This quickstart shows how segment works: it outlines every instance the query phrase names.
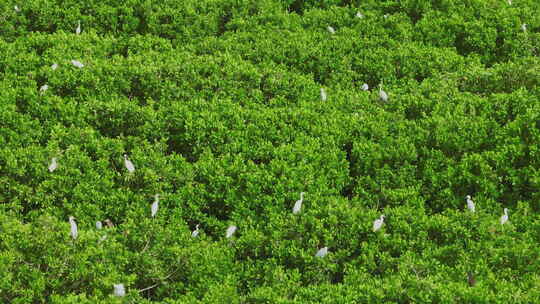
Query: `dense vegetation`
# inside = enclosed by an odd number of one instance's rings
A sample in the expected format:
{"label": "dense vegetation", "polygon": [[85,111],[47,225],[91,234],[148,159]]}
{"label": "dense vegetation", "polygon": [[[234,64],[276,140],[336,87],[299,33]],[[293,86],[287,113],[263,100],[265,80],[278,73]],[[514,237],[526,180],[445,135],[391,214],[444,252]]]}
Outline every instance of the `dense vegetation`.
{"label": "dense vegetation", "polygon": [[[0,1],[0,290],[0,303],[356,303],[540,303],[540,58],[540,1],[532,0],[420,0],[161,0],[33,0],[17,1]],[[75,216],[79,231],[77,239],[71,237],[68,216]],[[125,284],[126,298],[113,297],[113,284]],[[159,211],[151,218],[150,209],[155,194],[160,194]],[[302,191],[306,193],[300,214],[291,212]],[[372,232],[373,220],[386,215],[381,231]],[[124,165],[124,153],[135,164],[136,171],[129,174]],[[115,226],[96,230],[95,223],[109,218]],[[465,197],[471,194],[477,212],[468,212]],[[503,208],[509,208],[509,223],[499,224]],[[239,228],[231,238],[224,238],[229,224]],[[387,102],[380,101],[378,86],[390,96]],[[47,167],[55,156],[59,167],[51,173]],[[314,253],[327,246],[329,254],[319,259]],[[197,224],[201,224],[199,237],[190,237]],[[324,88],[328,99],[322,102],[319,89]],[[79,60],[85,67],[77,68],[70,61]],[[74,33],[79,20],[82,33]],[[367,82],[369,91],[360,88]]]}

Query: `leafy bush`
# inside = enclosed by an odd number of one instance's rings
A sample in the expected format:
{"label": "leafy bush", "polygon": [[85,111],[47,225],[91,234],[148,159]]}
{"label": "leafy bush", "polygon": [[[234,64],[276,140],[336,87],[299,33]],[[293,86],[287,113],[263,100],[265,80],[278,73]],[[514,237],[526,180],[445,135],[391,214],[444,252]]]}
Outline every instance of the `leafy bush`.
{"label": "leafy bush", "polygon": [[[537,244],[540,240],[540,148],[539,31],[538,1],[444,0],[325,1],[223,0],[184,1],[47,1],[0,2],[0,188],[0,303],[123,303],[113,295],[113,284],[125,284],[127,303],[374,303],[382,302],[467,303],[539,303]],[[68,216],[76,217],[79,237],[71,239]],[[159,209],[154,218],[149,211],[155,194],[160,194]],[[300,214],[291,212],[302,191],[306,193]],[[465,195],[471,195],[476,204],[476,213],[467,211]],[[124,153],[135,164],[135,172],[129,174],[124,165]],[[385,214],[382,230],[373,232],[373,221]],[[504,208],[509,208],[509,222],[501,226],[499,220]],[[231,238],[224,237],[230,224],[239,228]],[[324,246],[330,253],[322,259],[314,256]],[[47,168],[55,156],[59,167],[51,173]],[[379,88],[390,95],[387,103],[379,99]],[[322,102],[319,89],[326,90],[328,99]],[[103,221],[104,229],[97,230],[95,221]],[[74,67],[72,60],[79,60],[85,67]],[[190,236],[199,224],[199,237]],[[82,34],[74,34],[80,20]]]}

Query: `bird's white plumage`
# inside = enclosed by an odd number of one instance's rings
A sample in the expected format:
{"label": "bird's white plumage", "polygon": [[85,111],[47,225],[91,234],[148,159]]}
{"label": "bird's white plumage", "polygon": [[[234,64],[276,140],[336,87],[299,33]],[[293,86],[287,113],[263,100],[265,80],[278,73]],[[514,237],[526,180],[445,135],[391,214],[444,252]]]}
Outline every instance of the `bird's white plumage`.
{"label": "bird's white plumage", "polygon": [[57,157],[53,157],[48,167],[49,172],[52,172],[56,170],[58,166],[57,159]]}
{"label": "bird's white plumage", "polygon": [[379,230],[382,226],[384,222],[384,215],[381,215],[381,217],[373,222],[373,231],[375,232]]}
{"label": "bird's white plumage", "polygon": [[382,89],[382,84],[380,84],[379,87],[379,96],[382,101],[387,102],[388,100],[388,94],[383,90]]}
{"label": "bird's white plumage", "polygon": [[192,232],[191,236],[193,237],[197,237],[199,233],[199,224],[197,224],[196,227],[196,229],[192,231]]}
{"label": "bird's white plumage", "polygon": [[357,18],[363,18],[364,16],[361,12],[357,12],[356,15]]}
{"label": "bird's white plumage", "polygon": [[69,217],[70,229],[70,234],[73,239],[76,239],[78,235],[78,231],[76,221],[75,223],[75,218],[72,216]]}
{"label": "bird's white plumage", "polygon": [[154,202],[153,203],[151,206],[151,216],[154,217],[157,213],[159,206],[159,194],[155,194],[154,198]]}
{"label": "bird's white plumage", "polygon": [[328,254],[328,247],[324,247],[320,249],[319,249],[315,255],[315,257],[319,257],[322,258]]}
{"label": "bird's white plumage", "polygon": [[75,60],[71,60],[72,65],[73,65],[78,68],[82,68],[84,67],[83,63],[79,62],[81,61]]}
{"label": "bird's white plumage", "polygon": [[294,206],[293,209],[293,214],[296,214],[300,212],[302,205],[304,197],[305,192],[301,192],[300,195],[300,199],[296,201]]}
{"label": "bird's white plumage", "polygon": [[232,225],[228,227],[226,231],[226,238],[230,238],[234,234],[237,229],[238,228],[234,225]]}
{"label": "bird's white plumage", "polygon": [[119,297],[124,297],[125,295],[125,289],[124,284],[114,284],[114,296]]}
{"label": "bird's white plumage", "polygon": [[364,92],[365,91],[369,90],[369,85],[366,83],[364,83],[361,88]]}
{"label": "bird's white plumage", "polygon": [[335,30],[332,26],[328,26],[327,29],[331,34],[335,34]]}
{"label": "bird's white plumage", "polygon": [[19,6],[17,4],[16,6],[15,4],[14,9],[16,12],[20,12],[21,10]]}
{"label": "bird's white plumage", "polygon": [[42,94],[46,91],[48,90],[48,86],[49,85],[45,84],[41,86],[40,89],[41,94]]}
{"label": "bird's white plumage", "polygon": [[81,30],[80,19],[78,22],[78,26],[76,27],[76,31],[75,31],[78,36],[81,32]]}
{"label": "bird's white plumage", "polygon": [[521,27],[522,31],[525,32],[527,31],[527,24],[522,24]]}
{"label": "bird's white plumage", "polygon": [[507,222],[509,218],[508,213],[508,209],[506,208],[504,208],[504,214],[501,216],[500,221],[501,225],[503,225]]}
{"label": "bird's white plumage", "polygon": [[471,196],[469,195],[466,196],[467,207],[469,211],[474,213],[475,211],[475,204],[471,198]]}
{"label": "bird's white plumage", "polygon": [[320,96],[322,101],[326,101],[327,100],[327,96],[326,92],[324,88],[320,88]]}
{"label": "bird's white plumage", "polygon": [[57,69],[58,68],[58,64],[57,63],[53,63],[51,66],[51,68],[53,71]]}
{"label": "bird's white plumage", "polygon": [[135,170],[134,164],[128,159],[126,154],[124,154],[124,162],[125,166],[129,173],[133,173]]}
{"label": "bird's white plumage", "polygon": [[102,222],[101,221],[97,221],[96,224],[96,229],[100,230],[101,228],[102,230]]}

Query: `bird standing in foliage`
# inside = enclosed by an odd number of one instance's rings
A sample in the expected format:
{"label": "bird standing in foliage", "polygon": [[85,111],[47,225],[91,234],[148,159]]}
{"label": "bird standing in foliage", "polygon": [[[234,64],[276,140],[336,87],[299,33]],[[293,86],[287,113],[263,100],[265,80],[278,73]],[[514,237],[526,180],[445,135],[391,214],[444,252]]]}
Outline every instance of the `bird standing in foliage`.
{"label": "bird standing in foliage", "polygon": [[46,91],[48,90],[48,86],[49,85],[45,84],[44,85],[40,87],[40,92],[42,96],[45,92]]}
{"label": "bird standing in foliage", "polygon": [[69,216],[70,229],[70,233],[71,237],[75,240],[77,238],[78,234],[77,223],[76,225],[75,218],[73,216]]}
{"label": "bird standing in foliage", "polygon": [[51,68],[53,71],[57,69],[58,68],[58,64],[57,63],[53,63],[51,66]]}
{"label": "bird standing in foliage", "polygon": [[135,170],[134,164],[128,159],[127,154],[124,154],[124,162],[125,166],[129,173],[133,173]]}
{"label": "bird standing in foliage", "polygon": [[364,16],[361,12],[357,12],[356,15],[357,18],[363,18]]}
{"label": "bird standing in foliage", "polygon": [[159,194],[155,194],[154,199],[154,201],[152,205],[151,206],[151,216],[154,217],[157,213],[159,205]]}
{"label": "bird standing in foliage", "polygon": [[470,194],[469,196],[468,194],[466,197],[467,206],[468,210],[469,210],[474,213],[475,211],[475,204],[471,198]]}
{"label": "bird standing in foliage", "polygon": [[237,229],[238,228],[234,225],[232,225],[228,227],[226,233],[226,238],[230,238],[234,234]]}
{"label": "bird standing in foliage", "polygon": [[295,202],[295,204],[293,208],[293,214],[296,214],[300,212],[302,205],[304,197],[305,192],[301,192],[300,195],[300,199]]}
{"label": "bird standing in foliage", "polygon": [[196,237],[198,236],[199,232],[199,224],[197,224],[196,227],[196,229],[192,231],[192,232],[191,236],[195,238]]}
{"label": "bird standing in foliage", "polygon": [[57,161],[57,157],[53,157],[50,164],[49,164],[48,168],[49,172],[53,172],[57,169],[58,165]]}
{"label": "bird standing in foliage", "polygon": [[78,26],[76,28],[76,35],[79,35],[81,32],[81,27],[80,20],[78,20]]}
{"label": "bird standing in foliage", "polygon": [[323,258],[324,257],[328,254],[328,247],[324,247],[320,249],[319,249],[315,255],[315,257]]}
{"label": "bird standing in foliage", "polygon": [[320,96],[322,101],[326,101],[327,100],[327,96],[326,92],[324,88],[320,88]]}
{"label": "bird standing in foliage", "polygon": [[335,30],[332,26],[328,26],[327,29],[330,33],[331,34],[335,34]]}
{"label": "bird standing in foliage", "polygon": [[71,60],[72,65],[73,65],[78,68],[83,68],[84,66],[80,61],[76,60]]}
{"label": "bird standing in foliage", "polygon": [[521,27],[522,31],[525,32],[527,31],[527,24],[522,24]]}
{"label": "bird standing in foliage", "polygon": [[381,217],[373,222],[373,231],[375,232],[379,230],[382,226],[383,225],[385,216],[383,215],[381,215]]}
{"label": "bird standing in foliage", "polygon": [[509,218],[508,213],[508,209],[506,208],[504,208],[504,214],[501,216],[500,221],[501,225],[503,225],[507,222]]}
{"label": "bird standing in foliage", "polygon": [[369,85],[366,83],[364,83],[361,88],[364,92],[365,91],[369,90]]}
{"label": "bird standing in foliage", "polygon": [[388,94],[383,90],[382,89],[382,84],[383,83],[379,84],[379,96],[382,101],[387,102],[388,100]]}
{"label": "bird standing in foliage", "polygon": [[124,284],[114,284],[114,296],[119,297],[124,297],[125,295],[125,291]]}
{"label": "bird standing in foliage", "polygon": [[101,228],[102,230],[102,222],[101,221],[97,221],[96,224],[96,229],[100,230]]}
{"label": "bird standing in foliage", "polygon": [[16,12],[20,12],[21,10],[17,4],[16,6],[15,4],[14,9]]}

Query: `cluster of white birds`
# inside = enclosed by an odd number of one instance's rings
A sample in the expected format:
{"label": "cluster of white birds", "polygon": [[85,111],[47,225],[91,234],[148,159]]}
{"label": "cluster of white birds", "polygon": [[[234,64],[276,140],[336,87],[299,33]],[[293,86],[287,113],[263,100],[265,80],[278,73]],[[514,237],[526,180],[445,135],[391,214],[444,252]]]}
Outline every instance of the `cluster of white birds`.
{"label": "cluster of white birds", "polygon": [[[470,195],[468,195],[466,196],[467,208],[470,212],[475,213],[475,204]],[[503,213],[503,214],[500,219],[500,224],[503,225],[508,222],[509,218],[508,212],[508,208],[504,208]]]}

